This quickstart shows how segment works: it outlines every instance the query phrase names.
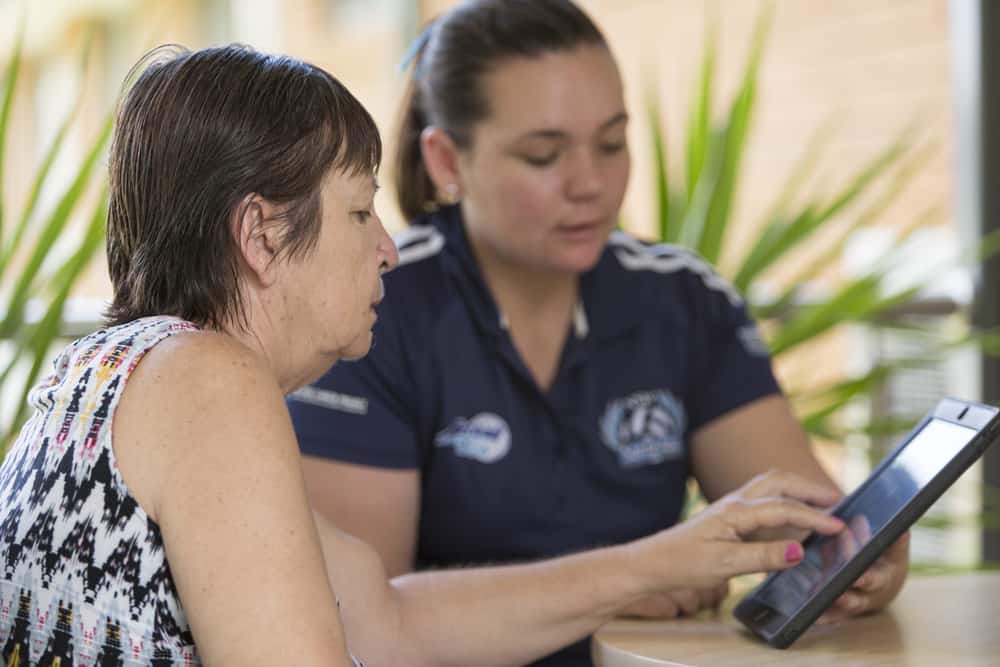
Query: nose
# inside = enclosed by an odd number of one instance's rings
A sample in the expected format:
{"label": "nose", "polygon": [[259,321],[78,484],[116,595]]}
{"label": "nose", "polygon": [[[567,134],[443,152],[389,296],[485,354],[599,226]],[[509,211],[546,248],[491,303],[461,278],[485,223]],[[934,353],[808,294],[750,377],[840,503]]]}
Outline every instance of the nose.
{"label": "nose", "polygon": [[569,177],[567,183],[567,193],[571,199],[584,200],[595,198],[601,194],[604,186],[604,176],[600,167],[599,159],[589,147],[579,146],[572,154]]}
{"label": "nose", "polygon": [[385,229],[380,218],[379,220],[380,236],[378,241],[377,252],[379,259],[380,272],[384,273],[396,268],[399,262],[399,257],[398,250],[395,243],[392,238]]}

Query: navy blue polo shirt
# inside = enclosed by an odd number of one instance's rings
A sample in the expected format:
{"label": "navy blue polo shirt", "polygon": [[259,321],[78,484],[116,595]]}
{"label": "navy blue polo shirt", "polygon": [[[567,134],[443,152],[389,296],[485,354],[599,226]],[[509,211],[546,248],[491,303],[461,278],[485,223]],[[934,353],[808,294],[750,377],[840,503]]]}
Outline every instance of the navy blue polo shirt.
{"label": "navy blue polo shirt", "polygon": [[458,206],[424,217],[397,238],[401,265],[385,277],[386,297],[380,306],[373,350],[361,361],[339,363],[317,383],[293,394],[288,403],[303,454],[372,466],[422,471],[418,558],[419,567],[532,560],[631,540],[673,525],[681,513],[690,466],[689,435],[725,413],[778,390],[766,349],[738,294],[694,253],[673,246],[645,244],[619,231],[613,234],[596,267],[581,277],[580,297],[552,387],[542,392],[516,351],[497,306],[485,284],[465,236]]}

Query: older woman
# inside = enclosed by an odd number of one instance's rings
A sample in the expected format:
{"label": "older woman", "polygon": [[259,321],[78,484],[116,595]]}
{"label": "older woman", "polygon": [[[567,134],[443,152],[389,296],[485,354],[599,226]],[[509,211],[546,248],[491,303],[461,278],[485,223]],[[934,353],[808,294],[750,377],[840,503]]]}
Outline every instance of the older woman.
{"label": "older woman", "polygon": [[114,293],[106,328],[70,344],[56,359],[54,372],[30,396],[34,412],[0,470],[0,642],[5,665],[351,664],[348,646],[372,664],[496,664],[525,662],[584,635],[622,606],[652,592],[696,582],[707,586],[737,572],[785,567],[801,558],[800,545],[788,540],[743,545],[759,528],[787,524],[834,533],[843,525],[799,501],[829,501],[815,486],[792,477],[763,477],[688,525],[634,543],[512,571],[519,585],[498,587],[492,570],[417,576],[389,585],[375,551],[321,521],[318,531],[306,499],[296,444],[283,396],[317,378],[338,360],[366,354],[382,293],[380,275],[398,262],[396,250],[372,207],[381,144],[371,116],[333,76],[304,62],[233,46],[196,51],[158,49],[143,65],[121,106],[111,153],[108,261]]}

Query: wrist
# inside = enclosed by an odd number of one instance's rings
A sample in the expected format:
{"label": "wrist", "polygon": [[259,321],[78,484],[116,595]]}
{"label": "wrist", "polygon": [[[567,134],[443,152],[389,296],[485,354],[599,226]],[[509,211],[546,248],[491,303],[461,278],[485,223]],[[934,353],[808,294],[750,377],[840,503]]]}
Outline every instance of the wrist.
{"label": "wrist", "polygon": [[601,624],[615,615],[623,609],[643,598],[655,590],[652,584],[653,580],[642,572],[642,565],[644,558],[635,547],[635,542],[601,548],[581,554],[583,561],[578,561],[579,566],[586,563],[585,569],[576,573],[577,582],[582,584],[589,594],[590,600],[586,605]]}
{"label": "wrist", "polygon": [[661,532],[620,546],[624,570],[629,572],[628,591],[637,598],[681,587],[685,584],[676,577],[676,567],[673,567],[677,559],[672,556],[673,549],[665,548],[665,533]]}

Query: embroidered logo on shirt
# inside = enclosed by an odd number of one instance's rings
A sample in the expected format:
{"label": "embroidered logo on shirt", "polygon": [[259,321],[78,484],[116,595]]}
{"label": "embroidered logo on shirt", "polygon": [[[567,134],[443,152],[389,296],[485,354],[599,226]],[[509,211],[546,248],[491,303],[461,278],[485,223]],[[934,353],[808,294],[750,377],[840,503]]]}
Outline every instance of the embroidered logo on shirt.
{"label": "embroidered logo on shirt", "polygon": [[611,401],[606,408],[600,420],[601,433],[604,442],[617,456],[622,467],[635,467],[659,463],[682,456],[686,419],[684,410],[679,401],[667,389],[639,392]]}
{"label": "embroidered logo on shirt", "polygon": [[457,455],[486,463],[493,463],[503,458],[510,449],[511,437],[509,426],[504,419],[493,413],[480,413],[469,419],[459,417],[436,435],[435,444],[439,447],[452,447]]}

